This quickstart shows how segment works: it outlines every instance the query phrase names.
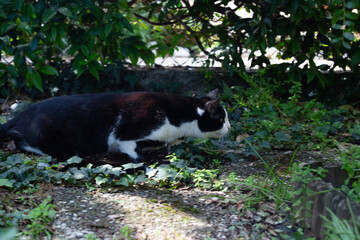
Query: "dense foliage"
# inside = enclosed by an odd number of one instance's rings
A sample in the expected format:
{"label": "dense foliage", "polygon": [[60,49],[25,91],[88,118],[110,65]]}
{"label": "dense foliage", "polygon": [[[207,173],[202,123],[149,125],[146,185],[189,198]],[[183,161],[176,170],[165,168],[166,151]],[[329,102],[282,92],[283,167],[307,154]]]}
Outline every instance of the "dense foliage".
{"label": "dense foliage", "polygon": [[[211,60],[220,60],[224,68],[232,73],[237,70],[244,70],[244,63],[241,55],[246,51],[250,52],[249,58],[252,63],[252,67],[268,67],[268,78],[272,84],[280,84],[287,81],[291,83],[306,81],[319,83],[322,87],[331,86],[335,80],[335,69],[344,70],[352,70],[355,75],[359,73],[360,54],[359,41],[359,0],[344,1],[340,0],[332,1],[325,0],[311,1],[306,0],[244,1],[212,1],[200,0],[191,5],[189,1],[155,1],[151,4],[145,3],[142,9],[147,10],[148,14],[140,16],[135,15],[149,23],[171,26],[172,31],[178,34],[185,35],[189,45],[196,43],[201,50],[209,56]],[[289,62],[270,65],[267,50],[273,46],[279,51],[276,57],[282,60],[290,60]],[[242,17],[239,13],[238,9],[245,9],[252,14],[247,17]],[[315,59],[319,57],[329,61],[316,65]],[[212,65],[210,60],[207,65]]]}
{"label": "dense foliage", "polygon": [[[29,88],[34,87],[43,92],[42,75],[59,75],[59,70],[68,58],[71,62],[72,68],[78,78],[87,70],[99,81],[99,71],[107,64],[116,64],[120,61],[129,58],[135,64],[140,56],[147,64],[152,64],[154,60],[154,55],[136,31],[137,26],[131,23],[130,9],[126,1],[38,1],[10,0],[0,2],[0,17],[2,22],[0,32],[0,48],[2,57],[9,56],[8,61],[0,64],[0,86],[8,83],[13,90],[17,90],[26,84]],[[1,88],[1,94],[5,96],[9,94],[6,88]]]}
{"label": "dense foliage", "polygon": [[[129,59],[134,66],[141,57],[146,64],[153,65],[155,56],[165,56],[173,53],[176,46],[183,46],[206,53],[210,58],[205,64],[210,67],[214,60],[221,61],[224,68],[232,74],[238,70],[244,70],[244,64],[241,56],[245,51],[249,51],[253,67],[267,67],[270,81],[275,84],[286,81],[292,83],[304,80],[317,82],[324,86],[331,86],[335,80],[335,68],[352,71],[355,76],[359,73],[360,54],[359,41],[359,0],[323,0],[311,1],[307,0],[217,1],[200,0],[192,1],[169,0],[165,1],[108,1],[104,0],[90,1],[85,0],[75,1],[42,0],[38,1],[22,0],[5,0],[0,2],[0,48],[2,60],[0,67],[0,77],[1,95],[8,96],[10,92],[33,86],[41,91],[48,88],[57,75],[62,74],[63,65],[70,61],[73,72],[79,77],[88,70],[93,77],[100,80],[99,72],[107,65],[115,66],[111,74],[117,77],[122,61]],[[277,58],[292,61],[271,66],[265,50],[273,46],[279,51]],[[314,59],[319,56],[329,61],[321,65],[316,65]],[[251,13],[246,17],[239,15],[238,9],[245,9]],[[59,75],[60,80],[66,77]],[[324,71],[330,73],[324,76]]]}

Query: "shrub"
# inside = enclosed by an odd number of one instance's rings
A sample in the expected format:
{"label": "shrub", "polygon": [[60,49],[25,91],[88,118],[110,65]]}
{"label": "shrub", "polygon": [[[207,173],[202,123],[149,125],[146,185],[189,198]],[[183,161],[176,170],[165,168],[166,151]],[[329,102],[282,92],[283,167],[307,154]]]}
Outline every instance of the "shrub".
{"label": "shrub", "polygon": [[[9,90],[17,91],[26,87],[38,89],[43,92],[43,77],[47,75],[59,75],[59,65],[64,64],[66,59],[70,59],[72,68],[78,77],[88,70],[99,81],[99,71],[107,64],[113,64],[117,61],[129,58],[134,66],[140,57],[148,64],[152,64],[154,60],[154,55],[136,31],[129,20],[132,16],[126,0],[112,1],[104,1],[100,0],[92,1],[82,0],[78,1],[50,0],[33,1],[29,0],[5,0],[0,2],[0,18],[2,23],[0,30],[0,50],[3,61],[0,65],[0,79],[1,95],[5,96],[9,95]],[[3,62],[5,57],[7,61]]]}

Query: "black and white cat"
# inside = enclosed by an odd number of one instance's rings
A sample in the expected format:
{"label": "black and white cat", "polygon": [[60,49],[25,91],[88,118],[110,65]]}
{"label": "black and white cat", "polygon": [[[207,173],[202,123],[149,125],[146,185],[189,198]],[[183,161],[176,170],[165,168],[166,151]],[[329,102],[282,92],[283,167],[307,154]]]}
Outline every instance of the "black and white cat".
{"label": "black and white cat", "polygon": [[189,97],[157,93],[146,92],[124,93],[107,93],[64,96],[51,98],[40,102],[29,107],[17,115],[7,123],[0,126],[0,138],[12,138],[20,149],[42,155],[48,154],[60,160],[65,160],[75,155],[82,157],[106,152],[127,154],[133,161],[138,162],[141,157],[138,143],[144,141],[153,141],[174,144],[186,137],[194,137],[198,138],[213,137],[218,138],[224,135],[229,131],[230,127],[226,110],[221,106],[217,97],[217,89],[200,98]]}

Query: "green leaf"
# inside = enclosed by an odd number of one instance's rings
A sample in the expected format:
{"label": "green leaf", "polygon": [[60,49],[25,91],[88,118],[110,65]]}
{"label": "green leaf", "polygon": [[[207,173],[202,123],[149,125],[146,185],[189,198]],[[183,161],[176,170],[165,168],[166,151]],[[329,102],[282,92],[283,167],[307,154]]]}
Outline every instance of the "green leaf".
{"label": "green leaf", "polygon": [[88,50],[87,46],[83,45],[82,44],[80,48],[81,50],[81,51],[85,56],[86,57],[88,58],[89,56],[89,48]]}
{"label": "green leaf", "polygon": [[53,67],[48,65],[42,65],[37,69],[44,74],[49,75],[54,75],[58,76],[59,74],[57,70]]}
{"label": "green leaf", "polygon": [[281,132],[277,132],[274,134],[276,141],[281,142],[290,142],[290,139],[288,134],[280,131]]}
{"label": "green leaf", "polygon": [[14,0],[14,3],[13,1],[15,8],[19,11],[20,11],[23,4],[23,0]]}
{"label": "green leaf", "polygon": [[333,38],[331,41],[332,44],[336,44],[341,42],[342,40],[342,38],[340,37],[336,37],[338,38]]}
{"label": "green leaf", "polygon": [[353,9],[358,8],[359,4],[359,1],[357,0],[353,0],[351,1],[346,1],[345,6],[347,9]]}
{"label": "green leaf", "polygon": [[334,29],[341,29],[342,26],[339,24],[333,24],[332,27]]}
{"label": "green leaf", "polygon": [[261,148],[271,150],[271,148],[272,150],[271,145],[268,141],[263,140],[258,143],[258,147]]}
{"label": "green leaf", "polygon": [[121,166],[125,169],[123,170],[134,169],[139,168],[143,166],[145,164],[143,163],[128,163]]}
{"label": "green leaf", "polygon": [[133,32],[133,28],[131,24],[130,24],[126,18],[122,18],[122,20],[121,21],[125,28],[129,30],[131,32]]}
{"label": "green leaf", "polygon": [[79,78],[85,71],[86,70],[85,66],[80,66],[76,69],[77,73],[77,78]]}
{"label": "green leaf", "polygon": [[348,32],[344,32],[343,34],[344,38],[345,38],[350,41],[354,41],[354,35],[352,33]]}
{"label": "green leaf", "polygon": [[68,8],[64,7],[60,7],[58,10],[59,12],[65,16],[70,18],[74,18],[74,16],[70,10]]}
{"label": "green leaf", "polygon": [[42,16],[42,23],[45,24],[53,18],[57,13],[57,12],[56,8],[52,7],[51,7],[46,10],[44,12]]}
{"label": "green leaf", "polygon": [[0,187],[4,187],[4,186],[9,188],[13,187],[13,183],[9,180],[7,179],[0,179]]}
{"label": "green leaf", "polygon": [[266,17],[264,18],[263,19],[264,22],[267,26],[272,27],[272,22],[271,18],[267,17]]}
{"label": "green leaf", "polygon": [[350,64],[352,69],[354,69],[359,63],[360,65],[360,50],[359,50],[352,56],[351,61],[351,63]]}
{"label": "green leaf", "polygon": [[107,178],[103,178],[103,177],[98,176],[95,178],[96,184],[96,185],[100,186],[102,184],[108,182],[108,179]]}
{"label": "green leaf", "polygon": [[342,42],[343,47],[347,49],[351,49],[351,47],[349,43],[345,41]]}
{"label": "green leaf", "polygon": [[82,160],[83,159],[77,156],[74,156],[70,158],[67,160],[68,165],[69,164],[76,164],[81,163]]}
{"label": "green leaf", "polygon": [[113,23],[109,23],[107,24],[106,24],[104,32],[106,36],[107,38],[111,32],[113,28]]}
{"label": "green leaf", "polygon": [[17,68],[14,68],[16,67],[12,65],[8,65],[6,66],[6,70],[9,74],[10,72],[10,75],[17,78],[18,76],[19,78],[19,72],[18,74]]}
{"label": "green leaf", "polygon": [[350,12],[346,12],[345,15],[346,18],[352,20],[357,20],[358,19],[358,15],[354,13]]}
{"label": "green leaf", "polygon": [[0,17],[1,17],[5,19],[7,18],[6,14],[5,13],[1,8],[0,10]]}
{"label": "green leaf", "polygon": [[35,71],[34,70],[33,75],[31,80],[35,87],[42,92],[44,92],[42,86],[42,79],[40,74],[38,73],[40,72]]}
{"label": "green leaf", "polygon": [[1,24],[1,34],[4,34],[10,30],[16,27],[17,26],[15,22],[8,22]]}
{"label": "green leaf", "polygon": [[127,187],[129,186],[128,178],[125,176],[124,176],[120,178],[121,179],[117,181],[116,180],[115,185],[121,185]]}
{"label": "green leaf", "polygon": [[347,27],[351,27],[355,25],[355,22],[348,20],[347,20],[344,22]]}
{"label": "green leaf", "polygon": [[30,49],[33,53],[35,51],[38,45],[39,39],[36,37],[34,37],[31,42],[30,47]]}
{"label": "green leaf", "polygon": [[296,54],[299,50],[300,48],[300,42],[296,39],[295,38],[292,42],[292,54]]}
{"label": "green leaf", "polygon": [[85,179],[86,176],[85,175],[83,172],[76,168],[71,168],[71,172],[73,173],[73,177],[78,180],[83,179]]}
{"label": "green leaf", "polygon": [[0,232],[0,239],[4,239],[9,240],[16,239],[18,232],[17,228],[15,227],[11,227],[13,228],[9,228],[1,229]]}
{"label": "green leaf", "polygon": [[315,68],[310,68],[307,72],[307,82],[309,83],[314,79],[317,74],[317,69]]}
{"label": "green leaf", "polygon": [[89,69],[90,73],[99,81],[100,81],[98,69],[94,67],[93,68],[90,64]]}

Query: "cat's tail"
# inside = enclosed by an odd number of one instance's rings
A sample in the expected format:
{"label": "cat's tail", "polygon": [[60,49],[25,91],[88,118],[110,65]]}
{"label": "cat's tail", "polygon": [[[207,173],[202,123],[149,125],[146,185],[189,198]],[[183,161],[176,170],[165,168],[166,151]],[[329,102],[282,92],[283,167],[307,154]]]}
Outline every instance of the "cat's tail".
{"label": "cat's tail", "polygon": [[8,130],[8,123],[6,123],[1,125],[0,126],[0,139],[4,139],[9,137]]}

